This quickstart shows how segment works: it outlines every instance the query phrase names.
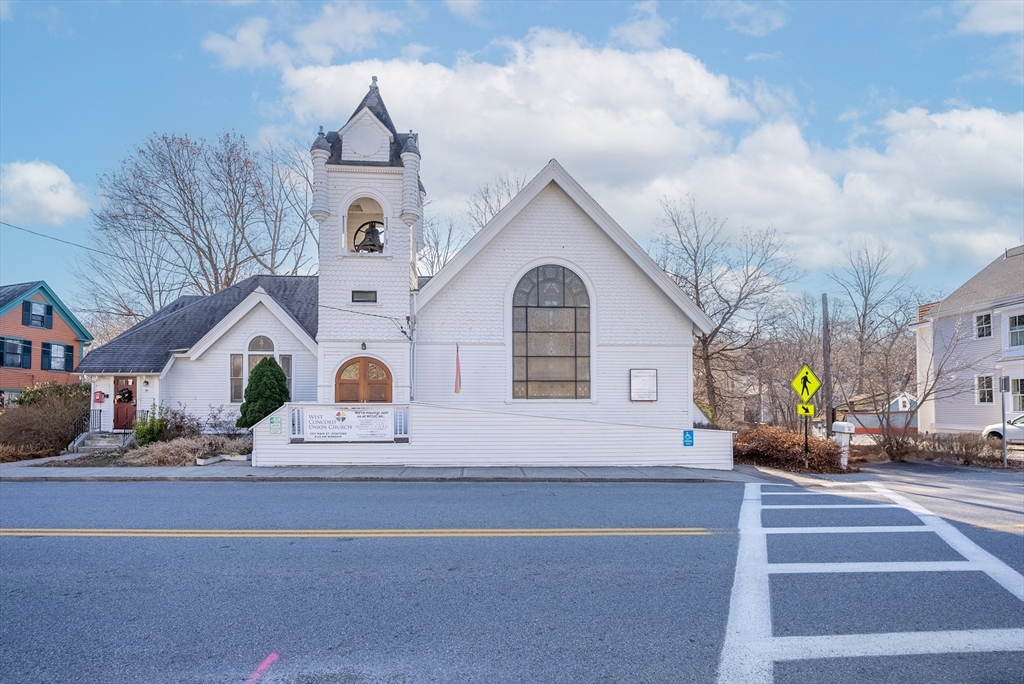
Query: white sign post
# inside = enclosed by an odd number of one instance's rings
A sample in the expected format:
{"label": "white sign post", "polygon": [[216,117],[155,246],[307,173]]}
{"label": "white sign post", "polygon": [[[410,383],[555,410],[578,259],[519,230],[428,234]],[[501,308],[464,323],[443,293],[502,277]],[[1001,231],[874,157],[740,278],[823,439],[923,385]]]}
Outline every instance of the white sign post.
{"label": "white sign post", "polygon": [[394,442],[394,411],[393,407],[363,408],[338,407],[333,409],[307,409],[304,413],[304,438],[306,442]]}
{"label": "white sign post", "polygon": [[635,402],[642,401],[657,401],[657,369],[630,369],[630,400]]}

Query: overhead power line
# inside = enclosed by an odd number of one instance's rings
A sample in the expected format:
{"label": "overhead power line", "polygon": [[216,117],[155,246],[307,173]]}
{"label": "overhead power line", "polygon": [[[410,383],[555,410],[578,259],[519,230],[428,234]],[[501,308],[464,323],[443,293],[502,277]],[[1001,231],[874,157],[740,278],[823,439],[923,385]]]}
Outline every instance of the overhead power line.
{"label": "overhead power line", "polygon": [[0,225],[1,225],[51,240],[90,251],[101,254],[108,255],[107,252],[59,238],[41,233],[5,222],[6,221],[0,221]]}

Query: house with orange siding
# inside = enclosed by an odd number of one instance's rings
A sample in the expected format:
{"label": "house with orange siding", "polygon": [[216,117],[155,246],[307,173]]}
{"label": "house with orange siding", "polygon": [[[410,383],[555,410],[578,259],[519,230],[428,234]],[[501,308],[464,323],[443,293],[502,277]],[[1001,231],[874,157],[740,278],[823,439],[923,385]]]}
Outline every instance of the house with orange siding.
{"label": "house with orange siding", "polygon": [[31,282],[0,286],[0,382],[4,402],[9,401],[24,388],[41,382],[74,383],[79,381],[79,376],[73,372],[93,338],[82,324],[44,281]]}

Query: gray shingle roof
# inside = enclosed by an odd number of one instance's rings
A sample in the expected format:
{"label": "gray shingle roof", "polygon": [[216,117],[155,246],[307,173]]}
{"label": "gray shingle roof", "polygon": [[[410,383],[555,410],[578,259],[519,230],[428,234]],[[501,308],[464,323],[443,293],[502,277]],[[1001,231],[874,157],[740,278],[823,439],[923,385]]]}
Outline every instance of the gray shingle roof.
{"label": "gray shingle roof", "polygon": [[398,132],[376,87],[371,85],[366,95],[354,111],[348,121],[352,120],[364,107],[369,109],[385,126],[393,136],[390,149],[390,158],[387,162],[368,161],[342,160],[342,148],[341,139],[336,130],[326,133],[326,141],[330,144],[331,154],[327,163],[360,166],[403,166],[400,155],[409,138],[409,133],[402,134]]}
{"label": "gray shingle roof", "polygon": [[1008,250],[938,304],[931,312],[932,316],[965,311],[979,305],[1007,303],[1011,301],[1024,299],[1024,244]]}
{"label": "gray shingle roof", "polygon": [[314,340],[317,334],[318,294],[318,276],[279,276],[261,275],[251,277],[216,294],[208,296],[189,295],[181,297],[146,319],[84,357],[75,372],[83,373],[158,373],[163,369],[174,350],[189,349],[258,287],[262,287]]}
{"label": "gray shingle roof", "polygon": [[0,309],[6,306],[11,302],[21,298],[27,292],[42,284],[43,281],[35,281],[31,282],[14,284],[0,286]]}

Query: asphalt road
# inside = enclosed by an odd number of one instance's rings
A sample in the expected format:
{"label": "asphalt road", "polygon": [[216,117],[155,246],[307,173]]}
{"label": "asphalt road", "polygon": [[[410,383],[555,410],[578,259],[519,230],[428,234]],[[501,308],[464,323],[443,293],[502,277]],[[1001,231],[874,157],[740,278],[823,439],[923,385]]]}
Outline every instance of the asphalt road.
{"label": "asphalt road", "polygon": [[[348,483],[5,483],[0,486],[0,528],[23,530],[0,538],[0,682],[716,682],[729,622],[738,618],[733,595],[744,484]],[[961,630],[964,634],[1003,635],[1024,627],[1024,604],[982,571],[885,572],[765,574],[770,638]],[[1023,651],[836,657],[832,654],[767,663],[774,682],[1016,682],[1024,670]],[[965,558],[934,534],[917,531],[876,534],[766,534],[768,564],[959,561]],[[913,512],[896,508],[797,508],[760,510],[760,526],[921,525]],[[1024,538],[1012,525],[1024,523],[1024,502],[989,527],[954,521],[980,547],[1020,571]],[[813,490],[769,486],[758,503],[884,500],[835,492],[787,498],[777,492]],[[974,489],[950,494],[949,499],[976,497]],[[1002,507],[1013,508],[1012,483]]]}

